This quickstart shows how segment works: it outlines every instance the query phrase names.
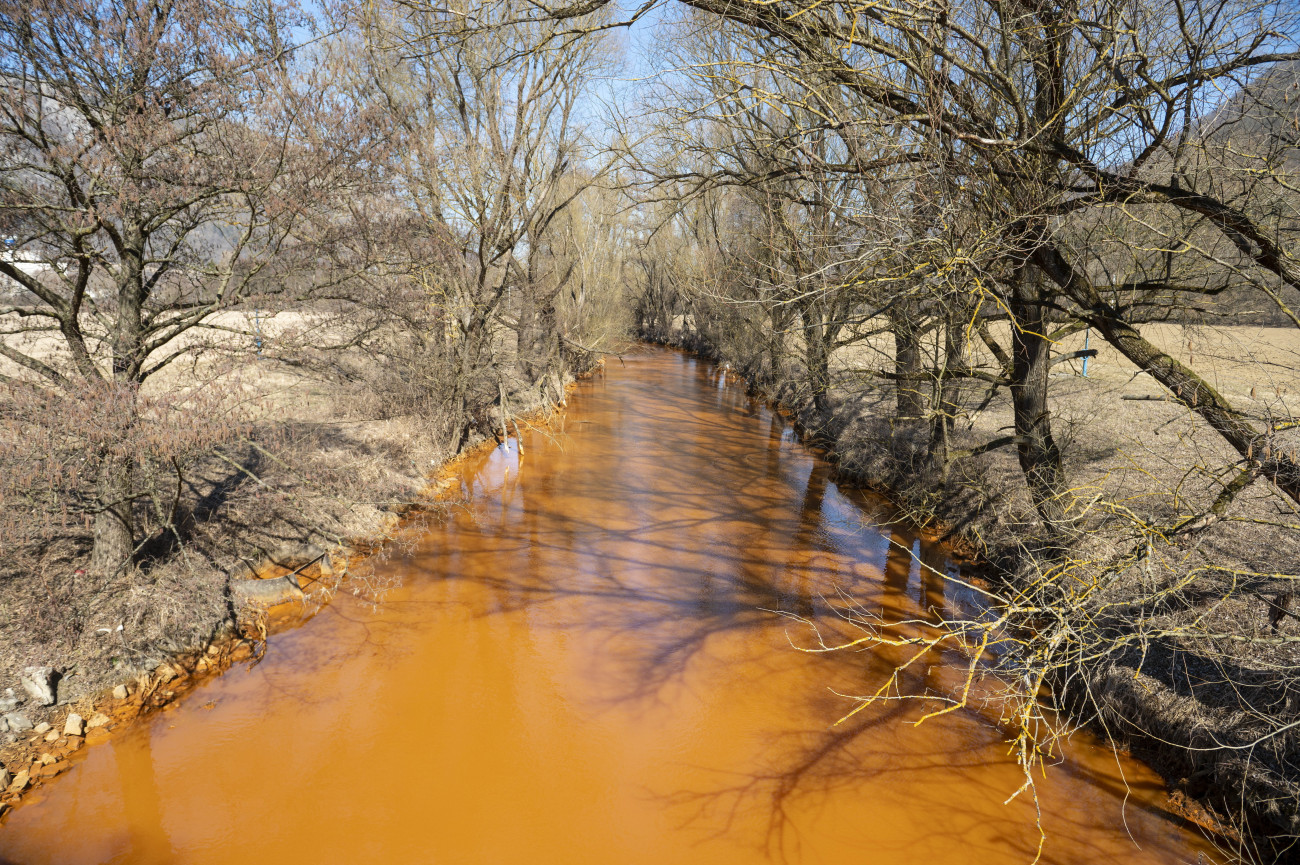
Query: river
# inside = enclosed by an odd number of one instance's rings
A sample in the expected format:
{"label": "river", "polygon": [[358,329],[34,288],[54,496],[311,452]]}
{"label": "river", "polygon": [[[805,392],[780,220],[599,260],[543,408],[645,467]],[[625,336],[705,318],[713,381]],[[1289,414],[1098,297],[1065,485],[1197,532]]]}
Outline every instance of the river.
{"label": "river", "polygon": [[[522,458],[513,445],[470,457],[457,467],[466,501],[407,548],[376,565],[376,579],[395,584],[380,603],[344,592],[305,623],[273,636],[263,661],[235,668],[134,728],[84,751],[70,771],[34,794],[0,826],[0,861],[9,865],[100,863],[622,863],[887,863],[1029,865],[1040,843],[1030,796],[1002,804],[1022,780],[1002,733],[977,713],[959,712],[913,726],[919,708],[903,702],[868,710],[834,726],[853,705],[845,696],[874,689],[892,667],[886,652],[806,653],[790,646],[807,638],[777,610],[832,620],[837,593],[890,619],[961,601],[919,559],[941,572],[959,568],[942,548],[898,528],[880,529],[881,503],[836,485],[829,466],[799,443],[783,420],[710,365],[678,352],[649,350],[609,361],[604,372],[578,386],[554,429],[525,431]],[[1206,842],[1162,808],[1163,788],[1151,770],[1080,736],[1038,784],[1047,864],[1194,862]],[[920,670],[905,686],[945,688],[942,664]]]}

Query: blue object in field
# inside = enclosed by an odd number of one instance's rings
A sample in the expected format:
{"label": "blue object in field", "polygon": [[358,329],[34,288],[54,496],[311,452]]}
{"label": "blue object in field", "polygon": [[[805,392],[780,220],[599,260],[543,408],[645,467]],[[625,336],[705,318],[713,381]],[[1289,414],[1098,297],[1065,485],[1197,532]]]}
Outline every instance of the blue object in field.
{"label": "blue object in field", "polygon": [[[1089,355],[1085,354],[1083,358],[1082,376],[1087,378],[1088,372]],[[1090,332],[1091,330],[1089,326],[1086,332],[1085,337],[1085,343],[1084,350],[1089,351]]]}

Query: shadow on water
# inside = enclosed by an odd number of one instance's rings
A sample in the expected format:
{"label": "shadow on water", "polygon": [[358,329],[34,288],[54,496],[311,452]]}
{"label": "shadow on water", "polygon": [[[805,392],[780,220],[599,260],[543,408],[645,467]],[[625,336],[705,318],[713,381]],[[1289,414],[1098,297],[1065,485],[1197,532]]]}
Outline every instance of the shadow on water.
{"label": "shadow on water", "polygon": [[[1022,781],[991,716],[964,711],[913,727],[924,706],[895,699],[854,714],[851,698],[887,682],[902,654],[888,650],[812,653],[808,636],[778,612],[817,622],[829,640],[856,636],[837,610],[846,599],[888,622],[923,617],[962,601],[940,575],[958,568],[944,549],[889,521],[879,502],[836,484],[831,467],[800,446],[781,417],[728,383],[719,370],[681,355],[657,352],[581,386],[560,428],[526,434],[525,454],[502,446],[460,468],[465,505],[431,528],[413,551],[379,566],[403,578],[382,609],[344,597],[283,640],[245,680],[229,679],[214,731],[275,762],[275,773],[240,801],[234,829],[211,816],[231,799],[202,789],[204,809],[177,820],[175,790],[195,794],[189,768],[199,759],[223,791],[247,789],[225,766],[226,752],[198,733],[142,731],[113,746],[126,836],[116,845],[139,861],[223,861],[192,856],[208,837],[235,839],[297,792],[295,772],[334,793],[330,804],[365,821],[368,861],[416,861],[393,853],[406,830],[419,846],[437,823],[440,861],[486,861],[489,848],[511,861],[657,861],[813,861],[837,850],[833,861],[1030,862],[1038,842],[1032,803],[1001,804]],[[1127,791],[1109,756],[1093,750],[1087,759],[1071,759],[1043,789],[1048,832],[1069,840],[1043,862],[1169,861],[1190,842],[1171,835],[1141,860],[1114,826]],[[937,654],[898,679],[896,694],[949,694],[953,665]],[[306,846],[355,842],[307,808],[296,814],[315,833],[267,838],[300,860]],[[488,813],[506,809],[520,846],[501,849],[503,831],[477,829],[478,801]],[[47,807],[28,816],[23,841],[34,846],[66,821]],[[100,772],[82,782],[86,801],[99,801],[115,775],[100,762]],[[1154,791],[1144,789],[1143,831],[1149,839]],[[580,854],[574,828],[605,839]],[[719,838],[745,849],[719,856]],[[547,859],[541,849],[564,849],[565,860]],[[413,747],[390,760],[394,745],[410,740]],[[521,812],[539,809],[535,832]]]}
{"label": "shadow on water", "polygon": [[[944,548],[887,521],[881,502],[837,486],[830,466],[801,448],[780,416],[722,383],[711,368],[687,362],[704,386],[661,390],[653,398],[604,400],[599,382],[574,411],[591,422],[570,426],[562,453],[523,458],[501,447],[467,474],[464,489],[477,495],[478,506],[435,532],[409,568],[472,590],[448,593],[439,603],[467,604],[475,617],[526,615],[532,627],[590,635],[603,659],[596,686],[604,706],[672,704],[683,684],[702,685],[691,669],[729,638],[758,647],[729,671],[759,683],[786,670],[802,635],[786,634],[779,612],[815,621],[830,641],[858,636],[837,612],[837,597],[848,598],[887,621],[939,615],[949,602],[946,575],[959,570]],[[902,655],[880,650],[803,656],[805,689],[786,692],[792,718],[813,719],[803,727],[774,724],[762,765],[752,773],[720,778],[715,787],[663,794],[674,806],[693,805],[692,822],[725,834],[740,810],[766,813],[766,855],[785,859],[797,843],[792,816],[839,792],[892,783],[890,774],[942,771],[961,796],[1001,802],[1022,780],[1016,772],[988,773],[991,760],[1006,764],[993,720],[963,709],[966,742],[928,754],[913,735],[903,759],[890,763],[863,753],[875,746],[896,744],[897,732],[922,713],[919,705],[898,700],[836,724],[855,704],[825,689],[830,682],[851,683],[866,693],[888,678]],[[898,681],[898,694],[951,694],[951,682],[941,681],[945,658],[938,654]],[[1074,765],[1071,775],[1110,797],[1125,797],[1123,781]],[[1024,811],[1010,811],[997,832],[1007,839],[1026,837]],[[958,797],[946,804],[950,813],[963,808]],[[1034,843],[1016,844],[1032,860]],[[536,455],[542,442],[532,441],[525,452]],[[634,380],[623,391],[651,386]]]}

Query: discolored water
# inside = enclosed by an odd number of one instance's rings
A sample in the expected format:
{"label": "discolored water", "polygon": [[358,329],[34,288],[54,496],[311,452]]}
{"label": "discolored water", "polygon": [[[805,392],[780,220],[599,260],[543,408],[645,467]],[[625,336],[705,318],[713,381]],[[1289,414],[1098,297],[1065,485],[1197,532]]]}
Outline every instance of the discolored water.
{"label": "discolored water", "polygon": [[[675,352],[652,351],[618,360],[573,394],[562,431],[526,433],[524,457],[500,448],[465,463],[461,476],[473,503],[427,533],[414,553],[379,566],[403,582],[378,609],[344,594],[304,626],[274,637],[264,662],[231,672],[191,693],[178,708],[86,752],[75,767],[16,811],[0,829],[0,860],[15,865],[95,863],[668,863],[1029,863],[1039,843],[1030,802],[1003,803],[1021,777],[996,728],[965,712],[913,726],[917,710],[901,703],[832,726],[852,705],[832,692],[861,693],[878,685],[893,660],[879,653],[808,654],[791,648],[785,624],[772,610],[819,616],[837,590],[893,618],[955,601],[911,557],[952,569],[943,550],[899,531],[871,529],[872,501],[838,489],[825,464],[796,442],[780,418],[724,381],[714,368]],[[1039,786],[1049,863],[1169,863],[1193,860],[1204,842],[1160,809],[1162,789],[1150,770],[1079,740]],[[921,670],[909,687],[946,687],[942,664]]]}

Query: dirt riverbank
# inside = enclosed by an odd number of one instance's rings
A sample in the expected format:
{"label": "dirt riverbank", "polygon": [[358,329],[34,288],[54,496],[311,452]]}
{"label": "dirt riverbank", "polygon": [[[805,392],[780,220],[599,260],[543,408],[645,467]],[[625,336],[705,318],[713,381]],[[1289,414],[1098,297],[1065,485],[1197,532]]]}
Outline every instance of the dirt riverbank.
{"label": "dirt riverbank", "polygon": [[[284,365],[263,361],[245,368],[238,384],[259,402],[259,428],[236,448],[218,448],[177,486],[174,525],[183,538],[158,537],[143,546],[135,567],[111,577],[89,572],[89,527],[73,525],[38,547],[13,551],[0,566],[0,785],[0,816],[22,797],[67,769],[85,744],[165,707],[200,681],[263,650],[268,623],[263,608],[280,600],[301,599],[290,619],[327,600],[339,589],[379,597],[387,589],[368,562],[400,547],[412,527],[448,505],[440,479],[455,460],[495,441],[479,433],[454,456],[428,434],[429,423],[418,415],[360,418],[351,395]],[[553,396],[509,381],[506,417],[513,429],[544,423],[554,407]]]}
{"label": "dirt riverbank", "polygon": [[[1279,672],[1300,666],[1299,622],[1284,616],[1275,632],[1270,625],[1273,584],[1246,574],[1291,575],[1300,556],[1300,536],[1279,528],[1274,499],[1262,488],[1238,498],[1231,518],[1214,527],[1192,548],[1176,546],[1122,577],[1109,596],[1118,600],[1150,589],[1138,580],[1175,582],[1189,572],[1205,574],[1197,583],[1210,599],[1177,596],[1166,607],[1144,611],[1147,625],[1198,638],[1135,646],[1069,671],[1087,702],[1075,708],[1097,731],[1158,769],[1187,816],[1224,827],[1226,848],[1244,861],[1300,861],[1290,840],[1300,835],[1300,761],[1289,724],[1294,718],[1294,696],[1277,684]],[[858,346],[835,357],[829,424],[813,418],[811,394],[800,388],[798,370],[781,381],[749,381],[749,386],[801,423],[819,425],[819,438],[846,482],[873,488],[892,499],[906,518],[936,527],[945,540],[982,557],[1009,586],[1034,578],[1023,556],[1039,528],[1012,447],[955,460],[942,482],[924,471],[923,445],[893,423],[893,387],[876,372],[889,367],[888,346]],[[1132,541],[1133,521],[1160,524],[1172,516],[1163,511],[1189,467],[1188,441],[1198,466],[1232,460],[1213,440],[1191,434],[1197,421],[1171,404],[1145,399],[1154,386],[1125,367],[1124,359],[1103,350],[1084,379],[1076,369],[1054,385],[1052,411],[1073,485],[1086,496],[1124,503],[1133,518],[1099,520],[1080,544],[1079,558],[1103,563]],[[1266,389],[1239,376],[1244,343],[1277,358],[1293,355],[1295,344],[1277,345],[1274,332],[1260,328],[1207,330],[1172,328],[1160,337],[1181,350],[1220,355],[1218,386],[1249,401],[1284,405],[1298,383],[1282,363]],[[957,452],[996,438],[1012,425],[1009,399],[1003,394],[975,416],[956,426],[950,446]],[[742,368],[694,335],[676,333],[669,344]],[[1241,580],[1216,596],[1217,577]],[[1226,635],[1220,640],[1201,639],[1206,633]],[[1063,353],[1083,346],[1061,345]]]}

